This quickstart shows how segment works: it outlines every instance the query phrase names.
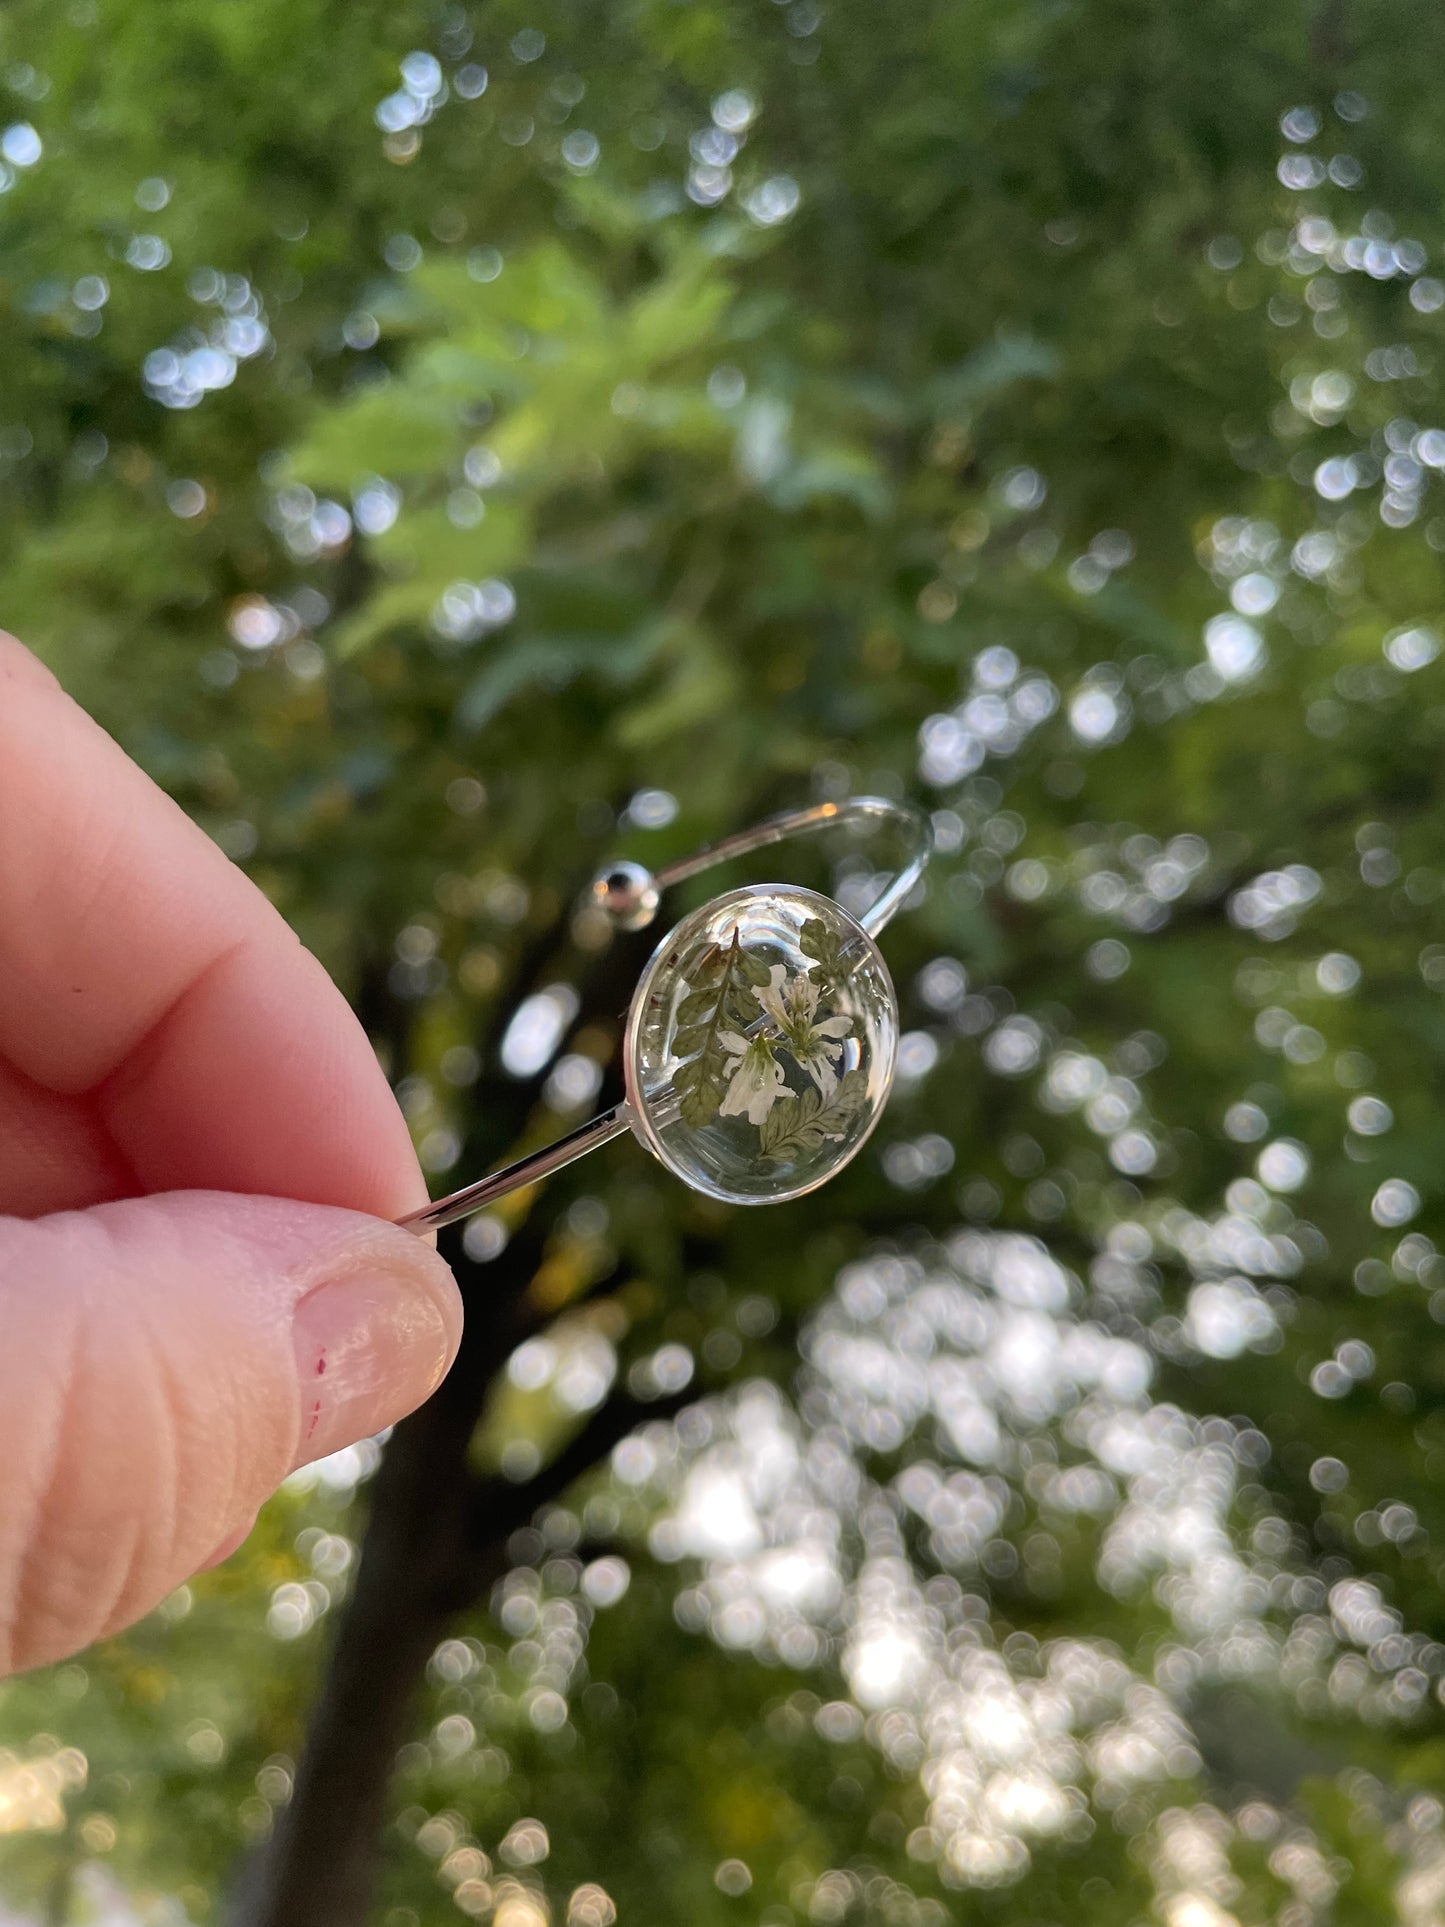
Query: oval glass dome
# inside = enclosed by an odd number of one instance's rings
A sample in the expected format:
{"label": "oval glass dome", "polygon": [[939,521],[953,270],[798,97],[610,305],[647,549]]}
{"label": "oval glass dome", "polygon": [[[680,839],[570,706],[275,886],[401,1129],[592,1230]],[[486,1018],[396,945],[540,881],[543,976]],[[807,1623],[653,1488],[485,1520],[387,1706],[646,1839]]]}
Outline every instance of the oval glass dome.
{"label": "oval glass dome", "polygon": [[625,1056],[628,1097],[637,1136],[676,1176],[711,1196],[741,1205],[780,1202],[814,1190],[853,1158],[876,1125],[892,1081],[898,1031],[896,998],[886,965],[874,939],[833,900],[797,886],[767,885],[742,888],[712,901],[680,923],[656,950],[633,997]]}

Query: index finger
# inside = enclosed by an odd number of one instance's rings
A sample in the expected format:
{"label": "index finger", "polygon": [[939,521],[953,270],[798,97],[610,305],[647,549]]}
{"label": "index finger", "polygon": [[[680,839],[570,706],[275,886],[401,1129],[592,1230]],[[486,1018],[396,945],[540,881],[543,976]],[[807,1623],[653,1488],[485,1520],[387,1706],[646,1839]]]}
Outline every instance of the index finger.
{"label": "index finger", "polygon": [[395,1216],[426,1200],[424,1186],[403,1121],[362,1028],[327,975],[261,893],[14,640],[0,634],[0,1056],[53,1093],[86,1094],[143,1191],[204,1188],[287,1196]]}

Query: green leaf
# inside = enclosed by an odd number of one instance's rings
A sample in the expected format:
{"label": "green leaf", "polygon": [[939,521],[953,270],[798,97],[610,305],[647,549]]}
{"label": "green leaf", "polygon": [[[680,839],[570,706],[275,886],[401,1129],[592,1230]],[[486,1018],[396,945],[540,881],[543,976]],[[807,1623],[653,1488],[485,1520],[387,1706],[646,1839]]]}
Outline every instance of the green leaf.
{"label": "green leaf", "polygon": [[893,505],[893,495],[878,463],[864,450],[834,444],[789,465],[771,485],[771,498],[784,510],[793,512],[830,499],[850,501],[870,519],[882,520]]}
{"label": "green leaf", "polygon": [[680,1038],[684,1029],[698,1024],[710,1014],[714,1000],[710,992],[703,990],[691,992],[681,1000],[675,1015],[676,1028],[675,1041]]}
{"label": "green leaf", "polygon": [[683,1120],[695,1129],[709,1123],[719,1110],[729,1078],[728,1055],[719,1039],[720,1031],[747,1019],[737,1006],[746,957],[741,947],[739,930],[735,930],[728,950],[713,948],[688,980],[691,988],[677,1008],[681,1026],[673,1031],[673,1053],[689,1055],[673,1075]]}
{"label": "green leaf", "polygon": [[426,625],[436,594],[430,584],[414,581],[387,584],[377,589],[351,614],[333,625],[328,634],[333,653],[339,662],[358,656],[389,634],[402,629],[413,631]]}
{"label": "green leaf", "polygon": [[523,691],[539,686],[553,690],[563,688],[595,663],[595,650],[590,646],[559,638],[527,638],[501,649],[468,686],[457,705],[457,719],[462,728],[473,733],[482,730]]}
{"label": "green leaf", "polygon": [[614,729],[617,742],[626,749],[646,749],[712,721],[738,705],[739,689],[735,668],[699,632],[693,631],[683,637],[673,636],[677,649],[677,663],[660,687],[620,715]]}
{"label": "green leaf", "polygon": [[368,390],[351,402],[317,417],[306,439],[292,453],[290,466],[295,478],[321,488],[347,488],[361,475],[373,472],[395,479],[431,475],[446,465],[457,445],[461,430],[456,402],[449,394],[422,391],[416,382],[396,383]]}
{"label": "green leaf", "polygon": [[805,955],[812,959],[816,967],[810,973],[822,988],[835,988],[847,973],[842,959],[842,940],[837,932],[819,918],[805,920],[799,935],[799,945]]}
{"label": "green leaf", "polygon": [[654,639],[646,629],[629,638],[607,634],[553,635],[521,634],[505,645],[496,647],[496,653],[463,692],[457,707],[457,721],[469,732],[481,731],[521,693],[540,687],[555,694],[586,674],[617,688],[628,685],[644,672],[654,653]]}
{"label": "green leaf", "polygon": [[628,342],[638,366],[650,370],[690,351],[702,349],[717,339],[720,319],[732,293],[728,285],[716,276],[716,266],[699,255],[652,284],[633,300],[627,319]]}
{"label": "green leaf", "polygon": [[741,955],[739,967],[740,974],[745,983],[753,987],[763,987],[769,985],[771,978],[771,969],[756,956],[745,951]]}
{"label": "green leaf", "polygon": [[816,1087],[793,1093],[774,1105],[760,1128],[761,1155],[772,1160],[794,1160],[805,1152],[817,1149],[827,1140],[840,1139],[867,1096],[867,1075],[861,1068],[848,1071],[826,1103]]}
{"label": "green leaf", "polygon": [[404,509],[390,529],[370,540],[370,553],[394,576],[419,579],[430,585],[433,598],[454,580],[473,581],[495,574],[507,574],[524,560],[532,541],[530,518],[515,503],[493,495],[476,526],[455,526],[441,505]]}
{"label": "green leaf", "polygon": [[1060,372],[1061,360],[1057,350],[1029,334],[1001,332],[991,341],[980,347],[959,364],[936,375],[926,392],[938,413],[949,413],[983,404],[1022,382],[1053,379]]}

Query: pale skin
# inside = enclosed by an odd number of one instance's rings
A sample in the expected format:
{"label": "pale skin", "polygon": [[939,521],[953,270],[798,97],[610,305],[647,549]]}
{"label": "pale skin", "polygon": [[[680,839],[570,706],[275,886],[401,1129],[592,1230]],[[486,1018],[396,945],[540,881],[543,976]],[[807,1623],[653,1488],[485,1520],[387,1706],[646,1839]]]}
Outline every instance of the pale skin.
{"label": "pale skin", "polygon": [[451,1272],[427,1242],[389,1223],[427,1198],[407,1131],[365,1035],[335,986],[257,889],[68,697],[20,643],[0,634],[0,1675],[57,1659],[130,1623],[241,1543],[265,1498],[291,1470],[393,1423],[430,1395],[455,1357],[462,1320]]}

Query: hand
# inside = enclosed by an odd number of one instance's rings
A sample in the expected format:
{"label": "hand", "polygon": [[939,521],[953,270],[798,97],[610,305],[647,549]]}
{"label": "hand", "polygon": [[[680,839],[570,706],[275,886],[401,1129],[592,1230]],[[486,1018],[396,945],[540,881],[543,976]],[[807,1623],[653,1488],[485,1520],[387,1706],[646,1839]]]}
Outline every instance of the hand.
{"label": "hand", "polygon": [[405,1127],[363,1032],[332,983],[260,893],[62,692],[52,676],[14,640],[0,634],[0,1214],[0,1371],[0,1674],[58,1658],[146,1613],[192,1572],[225,1556],[245,1536],[261,1503],[289,1471],[397,1420],[428,1396],[448,1369],[459,1339],[462,1309],[449,1271],[428,1243],[385,1222],[426,1200]]}

